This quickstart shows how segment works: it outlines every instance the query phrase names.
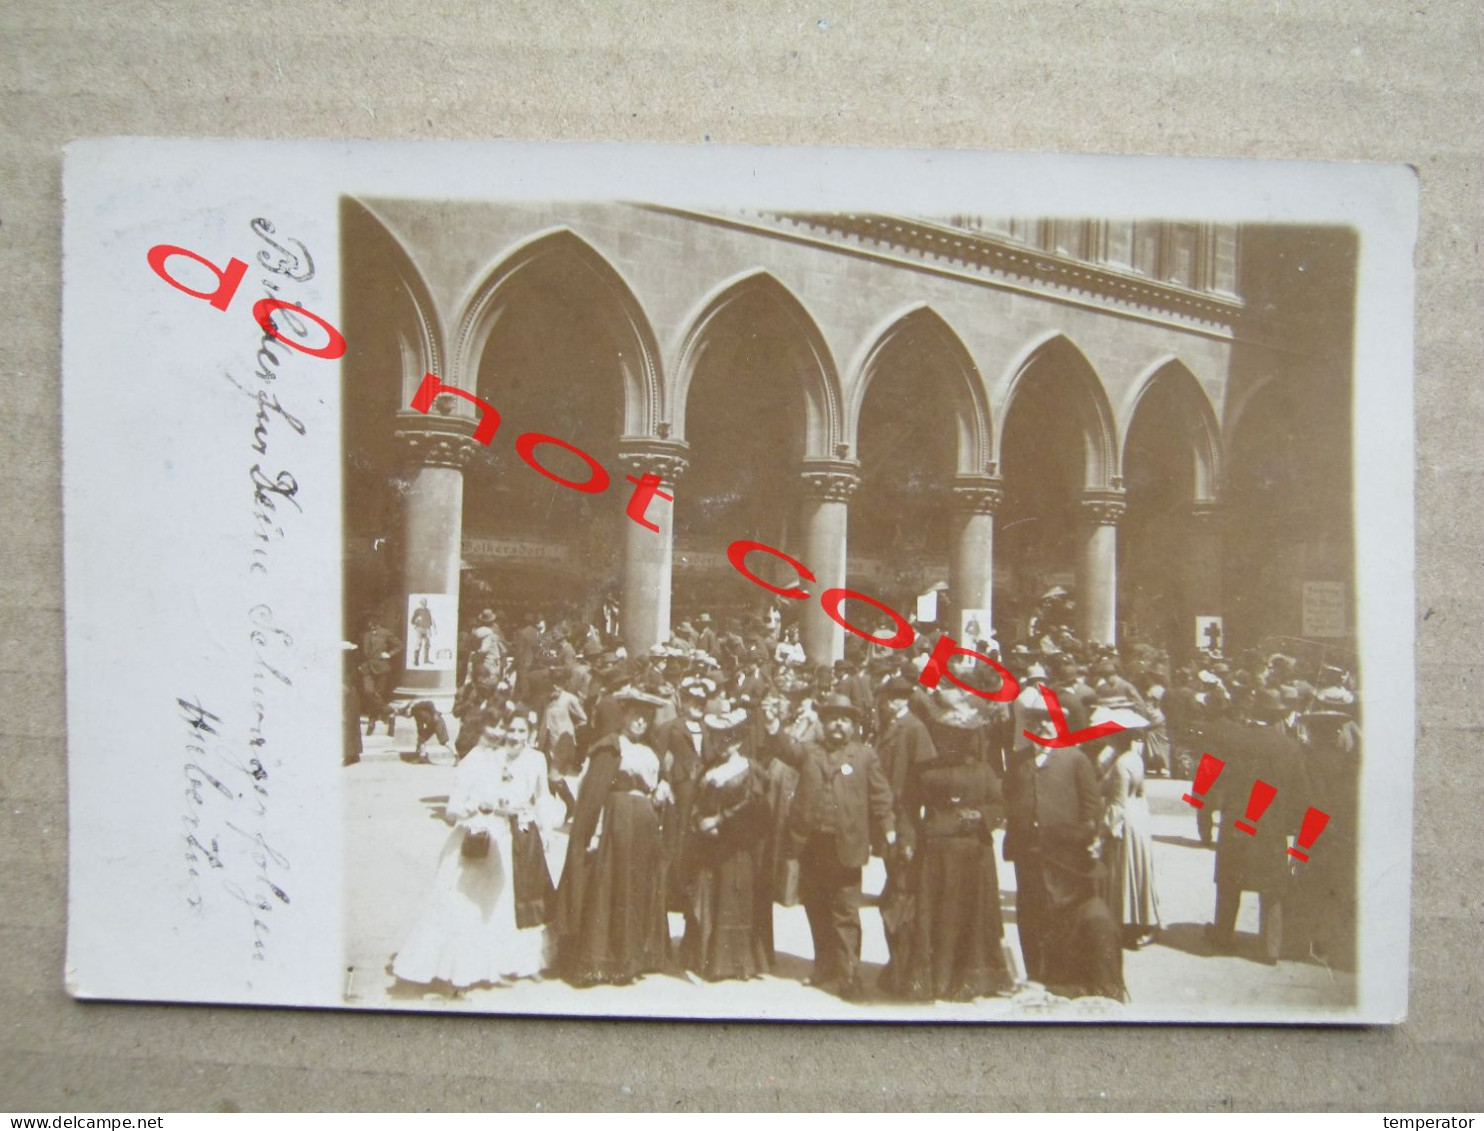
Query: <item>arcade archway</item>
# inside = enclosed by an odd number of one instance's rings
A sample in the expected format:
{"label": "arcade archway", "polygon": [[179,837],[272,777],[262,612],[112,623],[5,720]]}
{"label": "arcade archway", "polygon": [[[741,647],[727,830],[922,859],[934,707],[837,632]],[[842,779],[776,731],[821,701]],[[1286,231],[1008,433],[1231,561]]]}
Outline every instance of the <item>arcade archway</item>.
{"label": "arcade archway", "polygon": [[[856,448],[861,468],[861,484],[851,503],[849,587],[911,612],[915,596],[947,581],[948,589],[935,615],[944,627],[958,632],[958,609],[989,610],[993,550],[990,512],[981,509],[981,522],[972,504],[986,497],[988,415],[980,376],[962,341],[932,309],[920,306],[894,321],[873,343],[862,366],[854,408]],[[989,618],[983,614],[981,629],[988,636]]]}
{"label": "arcade archway", "polygon": [[[642,425],[653,416],[653,345],[636,301],[611,266],[589,244],[564,229],[521,247],[488,275],[467,302],[459,330],[457,364],[465,386],[499,409],[509,429],[496,443],[475,450],[464,476],[462,605],[466,620],[484,607],[501,614],[501,624],[517,624],[533,614],[608,627],[620,601],[624,568],[623,506],[628,494],[618,453],[627,422]],[[564,443],[542,443],[531,453],[552,477],[578,484],[596,484],[593,467],[567,444],[592,457],[608,476],[608,489],[590,494],[537,472],[516,450],[520,433],[541,433]]]}
{"label": "arcade archway", "polygon": [[[1176,360],[1159,367],[1140,387],[1124,441],[1121,464],[1128,506],[1119,531],[1119,617],[1123,642],[1140,641],[1168,651],[1176,659],[1190,655],[1197,646],[1197,617],[1221,618],[1220,552],[1214,496],[1217,468],[1217,430],[1209,401],[1189,370]],[[1209,619],[1200,621],[1208,629],[1199,646],[1221,646],[1222,638]]]}
{"label": "arcade archway", "polygon": [[1113,482],[1111,414],[1098,376],[1078,349],[1066,338],[1058,335],[1037,347],[1019,367],[1008,394],[999,449],[1005,499],[999,511],[995,603],[1013,636],[1026,636],[1047,595],[1059,589],[1071,594],[1076,606],[1070,627],[1082,640],[1114,643],[1116,628],[1116,524],[1122,512],[1122,499]]}
{"label": "arcade archway", "polygon": [[[808,458],[828,457],[838,411],[838,390],[828,352],[815,325],[796,298],[771,275],[756,272],[724,288],[706,304],[686,340],[677,381],[676,412],[681,418],[688,466],[677,485],[674,509],[676,538],[674,584],[676,619],[707,612],[718,618],[759,612],[757,588],[740,579],[724,559],[727,546],[737,539],[753,539],[804,557],[812,552],[801,467]],[[786,587],[796,580],[781,563],[769,562],[758,570]],[[810,614],[785,602],[785,616],[809,618]],[[815,653],[822,647],[817,633],[813,640]],[[810,558],[823,581],[825,572]]]}

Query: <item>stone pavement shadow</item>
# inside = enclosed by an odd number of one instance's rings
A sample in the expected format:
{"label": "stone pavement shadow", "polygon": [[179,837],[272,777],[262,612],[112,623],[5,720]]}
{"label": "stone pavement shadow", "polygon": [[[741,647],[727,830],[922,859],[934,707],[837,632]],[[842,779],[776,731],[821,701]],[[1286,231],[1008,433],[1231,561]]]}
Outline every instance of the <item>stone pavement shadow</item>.
{"label": "stone pavement shadow", "polygon": [[1213,953],[1205,937],[1207,923],[1175,923],[1167,925],[1163,928],[1152,946],[1168,948],[1201,957],[1210,957]]}
{"label": "stone pavement shadow", "polygon": [[435,1000],[440,998],[451,1002],[459,999],[456,988],[446,980],[438,979],[426,984],[407,981],[398,977],[392,973],[391,963],[388,963],[384,971],[390,979],[390,985],[386,987],[385,995],[389,1000],[400,1001]]}
{"label": "stone pavement shadow", "polygon": [[[1257,963],[1261,961],[1262,948],[1261,937],[1255,933],[1239,931],[1235,932],[1229,944],[1219,950],[1213,948],[1206,938],[1207,924],[1178,923],[1164,927],[1153,945],[1166,947],[1201,957],[1235,958]],[[1306,943],[1286,939],[1281,956],[1286,961],[1304,962],[1310,959]]]}
{"label": "stone pavement shadow", "polygon": [[429,816],[442,823],[447,823],[447,805],[450,795],[434,795],[418,798],[419,802],[429,807]]}
{"label": "stone pavement shadow", "polygon": [[1199,849],[1205,847],[1201,841],[1195,837],[1162,835],[1163,834],[1153,834],[1152,839],[1157,842],[1182,847]]}

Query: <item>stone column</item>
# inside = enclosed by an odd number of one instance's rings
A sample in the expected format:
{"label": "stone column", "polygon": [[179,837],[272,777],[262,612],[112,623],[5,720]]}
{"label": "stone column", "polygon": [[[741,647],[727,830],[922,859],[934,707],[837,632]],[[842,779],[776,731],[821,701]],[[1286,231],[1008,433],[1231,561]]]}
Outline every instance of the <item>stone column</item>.
{"label": "stone column", "polygon": [[[954,482],[952,561],[949,582],[955,611],[959,613],[965,609],[984,609],[988,614],[981,623],[981,636],[988,637],[992,631],[994,513],[1003,497],[1001,481],[996,478],[964,476]],[[962,629],[962,615],[947,630],[956,637]],[[964,646],[973,648],[974,640],[960,640]]]}
{"label": "stone column", "polygon": [[810,665],[831,664],[844,656],[844,629],[825,613],[819,602],[820,595],[828,589],[845,587],[847,570],[848,500],[859,484],[858,463],[851,461],[811,461],[805,465],[803,472],[805,498],[802,511],[803,543],[800,560],[812,570],[818,580],[806,585],[812,597],[801,608],[801,641]]}
{"label": "stone column", "polygon": [[[1202,500],[1193,504],[1185,537],[1184,574],[1184,591],[1187,596],[1188,609],[1183,610],[1186,623],[1180,628],[1185,638],[1180,651],[1187,656],[1195,646],[1195,618],[1201,616],[1222,616],[1222,513],[1216,501]],[[1220,646],[1226,651],[1227,645],[1223,638]],[[1223,621],[1223,634],[1228,627]]]}
{"label": "stone column", "polygon": [[[413,594],[428,595],[436,626],[432,665],[408,667],[406,649],[395,665],[401,674],[393,695],[399,699],[432,699],[446,709],[458,686],[457,655],[462,526],[463,470],[477,444],[450,422],[423,428],[413,419],[394,434],[408,454],[410,482],[404,497],[405,523],[401,622],[388,626],[406,642],[414,639],[407,599]],[[441,664],[437,654],[446,648],[449,654]]]}
{"label": "stone column", "polygon": [[1079,635],[1085,643],[1117,644],[1117,524],[1127,509],[1123,491],[1096,491],[1086,493],[1081,502],[1082,517],[1081,530],[1082,543],[1078,571],[1077,601],[1079,612]]}
{"label": "stone column", "polygon": [[[670,638],[673,567],[673,501],[655,495],[644,516],[660,528],[656,531],[625,517],[623,582],[620,603],[620,626],[625,648],[633,657]],[[618,458],[626,476],[658,475],[662,481],[659,490],[673,497],[676,481],[688,465],[683,455],[688,449],[683,443],[656,439],[622,441]],[[626,481],[616,484],[621,506],[626,508],[637,487]]]}

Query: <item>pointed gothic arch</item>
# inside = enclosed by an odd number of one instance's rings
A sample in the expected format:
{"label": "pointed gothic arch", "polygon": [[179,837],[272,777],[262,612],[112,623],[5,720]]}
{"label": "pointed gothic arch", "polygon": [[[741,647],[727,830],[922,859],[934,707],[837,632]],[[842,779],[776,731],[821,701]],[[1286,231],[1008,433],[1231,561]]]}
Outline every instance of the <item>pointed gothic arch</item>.
{"label": "pointed gothic arch", "polygon": [[651,436],[664,411],[660,352],[646,313],[631,288],[611,262],[571,228],[563,226],[534,235],[508,251],[495,267],[486,272],[463,300],[450,345],[451,365],[446,381],[471,390],[477,383],[479,365],[490,336],[503,316],[508,295],[545,269],[559,271],[586,284],[586,293],[575,297],[589,309],[594,331],[608,337],[618,362],[623,386],[623,433],[630,436]]}
{"label": "pointed gothic arch", "polygon": [[955,460],[957,473],[968,475],[985,474],[991,459],[991,416],[982,376],[974,359],[953,327],[927,303],[918,303],[897,314],[870,336],[867,347],[854,367],[845,416],[845,435],[853,453],[858,453],[861,413],[870,387],[893,350],[903,348],[928,352],[943,363],[949,376],[955,427]]}
{"label": "pointed gothic arch", "polygon": [[1063,333],[1053,332],[1039,339],[1024,350],[1011,366],[1005,395],[997,415],[998,425],[996,453],[1002,452],[1005,433],[1018,403],[1030,388],[1053,381],[1056,395],[1066,397],[1083,445],[1083,487],[1090,489],[1107,489],[1117,487],[1119,474],[1113,416],[1106,393],[1096,371],[1081,350]]}
{"label": "pointed gothic arch", "polygon": [[1203,387],[1188,367],[1178,357],[1166,356],[1148,368],[1135,384],[1128,400],[1119,434],[1119,467],[1124,470],[1130,436],[1143,411],[1147,412],[1155,404],[1176,418],[1190,447],[1194,466],[1193,502],[1209,502],[1216,498],[1220,481],[1222,444],[1220,426],[1213,407]]}
{"label": "pointed gothic arch", "polygon": [[772,327],[792,357],[805,400],[805,458],[838,458],[837,446],[844,442],[840,382],[831,352],[814,319],[794,293],[769,272],[758,269],[730,279],[712,291],[689,321],[676,353],[670,425],[677,439],[684,439],[688,401],[695,374],[705,356],[722,336],[735,333],[738,312],[754,314],[752,335],[760,335],[759,327]]}

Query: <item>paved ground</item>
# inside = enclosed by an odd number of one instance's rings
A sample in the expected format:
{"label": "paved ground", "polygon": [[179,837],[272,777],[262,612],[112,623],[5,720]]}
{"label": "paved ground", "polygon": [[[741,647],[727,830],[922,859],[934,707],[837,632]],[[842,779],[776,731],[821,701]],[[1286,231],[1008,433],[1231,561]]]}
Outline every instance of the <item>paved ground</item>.
{"label": "paved ground", "polygon": [[[1270,1017],[1292,1011],[1344,1009],[1354,997],[1354,976],[1296,956],[1272,968],[1257,962],[1257,896],[1245,895],[1238,923],[1238,955],[1209,956],[1201,939],[1213,905],[1213,854],[1195,841],[1193,810],[1179,799],[1189,784],[1154,778],[1149,784],[1155,823],[1156,875],[1166,929],[1158,942],[1139,952],[1125,952],[1125,979],[1133,1003],[1125,1007],[1097,999],[1065,1003],[1030,985],[1012,998],[987,999],[968,1005],[905,1005],[879,998],[854,1006],[801,984],[811,968],[812,947],[803,908],[774,908],[778,963],[773,975],[745,983],[709,984],[679,977],[651,976],[630,987],[573,988],[554,980],[472,991],[456,1001],[398,981],[388,971],[389,963],[419,913],[436,858],[450,830],[440,817],[454,777],[452,766],[409,763],[413,724],[403,719],[396,738],[373,737],[360,764],[346,768],[346,892],[347,1002],[360,1006],[510,1013],[540,1013],[895,1020],[910,1017],[946,1019],[1114,1018],[1124,1016],[1201,1019]],[[869,987],[887,955],[879,913],[869,905],[863,912],[865,978]],[[1001,862],[1000,875],[1008,941],[1019,955],[1013,922],[1014,870]],[[559,875],[567,838],[558,832],[547,848],[554,878]],[[874,859],[864,878],[868,897],[879,891],[885,873]],[[676,941],[684,928],[680,915],[670,916]]]}

